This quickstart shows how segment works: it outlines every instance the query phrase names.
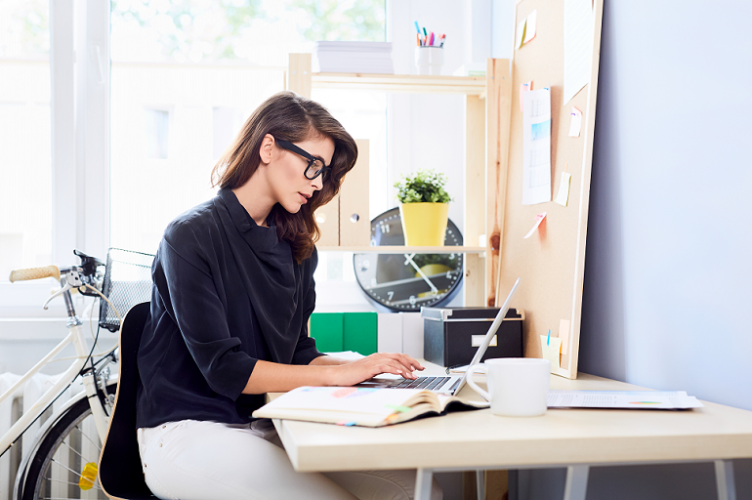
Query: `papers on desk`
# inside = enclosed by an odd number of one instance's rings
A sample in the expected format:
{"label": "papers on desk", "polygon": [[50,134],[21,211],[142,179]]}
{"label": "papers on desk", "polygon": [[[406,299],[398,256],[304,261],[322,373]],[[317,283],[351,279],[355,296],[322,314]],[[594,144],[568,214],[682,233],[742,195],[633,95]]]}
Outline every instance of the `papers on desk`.
{"label": "papers on desk", "polygon": [[337,352],[327,352],[324,354],[334,357],[350,361],[356,361],[365,357],[365,356],[357,352],[351,351],[341,351]]}
{"label": "papers on desk", "polygon": [[[467,365],[457,366],[451,367],[447,373],[464,373],[468,370],[469,366],[469,364]],[[476,372],[477,375],[486,375],[482,372]],[[484,363],[479,363],[479,365],[484,365]]]}
{"label": "papers on desk", "polygon": [[611,409],[662,409],[681,410],[704,407],[694,396],[689,396],[683,391],[668,392],[652,391],[580,391],[550,390],[548,398],[548,408],[588,408]]}

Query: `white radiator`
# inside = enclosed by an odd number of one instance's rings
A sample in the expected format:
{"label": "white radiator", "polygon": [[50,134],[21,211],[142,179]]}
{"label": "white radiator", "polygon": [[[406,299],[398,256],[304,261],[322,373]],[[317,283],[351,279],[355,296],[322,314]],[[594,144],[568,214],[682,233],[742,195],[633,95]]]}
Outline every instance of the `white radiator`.
{"label": "white radiator", "polygon": [[[0,458],[0,500],[11,500],[12,496],[16,473],[22,457],[27,454],[36,434],[39,430],[41,425],[56,411],[64,405],[75,394],[84,390],[79,378],[74,385],[68,388],[65,392],[23,435],[20,448],[17,444]],[[0,403],[0,435],[5,434],[21,415],[33,405],[45,391],[59,379],[60,375],[51,375],[37,374],[20,388],[8,399]],[[0,376],[0,394],[3,394],[19,380],[22,376],[3,372]]]}

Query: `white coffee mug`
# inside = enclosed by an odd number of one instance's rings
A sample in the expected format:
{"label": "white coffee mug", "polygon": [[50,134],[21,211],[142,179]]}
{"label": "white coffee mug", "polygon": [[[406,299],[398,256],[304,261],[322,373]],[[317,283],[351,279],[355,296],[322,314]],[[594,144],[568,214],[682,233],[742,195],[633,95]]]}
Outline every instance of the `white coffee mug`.
{"label": "white coffee mug", "polygon": [[[501,416],[522,417],[541,416],[546,413],[550,378],[550,360],[535,358],[497,358],[484,360],[484,364],[470,367],[467,382],[480,395],[491,403],[491,410],[493,414]],[[482,371],[486,373],[487,379],[488,392],[481,389],[472,379],[472,373]]]}

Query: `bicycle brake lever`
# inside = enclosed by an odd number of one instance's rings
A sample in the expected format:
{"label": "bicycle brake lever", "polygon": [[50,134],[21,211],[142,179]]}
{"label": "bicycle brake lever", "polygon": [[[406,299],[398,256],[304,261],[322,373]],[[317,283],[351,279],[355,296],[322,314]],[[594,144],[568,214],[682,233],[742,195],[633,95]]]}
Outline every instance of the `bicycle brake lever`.
{"label": "bicycle brake lever", "polygon": [[72,288],[67,282],[61,289],[56,292],[45,302],[43,306],[44,310],[47,310],[48,308],[49,303],[58,296],[61,295]]}
{"label": "bicycle brake lever", "polygon": [[58,296],[64,294],[72,289],[84,286],[81,280],[79,273],[74,269],[66,274],[65,283],[61,289],[54,293],[44,304],[43,308],[47,310],[50,302]]}

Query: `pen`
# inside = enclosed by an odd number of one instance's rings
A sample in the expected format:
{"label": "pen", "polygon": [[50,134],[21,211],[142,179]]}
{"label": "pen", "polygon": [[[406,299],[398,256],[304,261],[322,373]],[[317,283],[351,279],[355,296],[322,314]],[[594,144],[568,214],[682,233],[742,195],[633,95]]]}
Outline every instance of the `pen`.
{"label": "pen", "polygon": [[547,345],[548,346],[550,345],[550,341],[551,331],[549,328],[548,332]]}
{"label": "pen", "polygon": [[426,38],[427,40],[427,32],[425,27],[423,27],[422,30],[423,30],[423,34]]}
{"label": "pen", "polygon": [[418,34],[416,34],[416,41],[418,46],[421,46],[420,35]]}
{"label": "pen", "polygon": [[442,34],[440,41],[440,47],[443,47],[445,41],[446,35],[444,34]]}
{"label": "pen", "polygon": [[418,35],[420,35],[420,31],[421,32],[418,24],[417,21],[414,21],[414,24],[417,31]]}
{"label": "pen", "polygon": [[435,33],[431,32],[430,37],[429,45],[433,46],[434,44],[434,34]]}

